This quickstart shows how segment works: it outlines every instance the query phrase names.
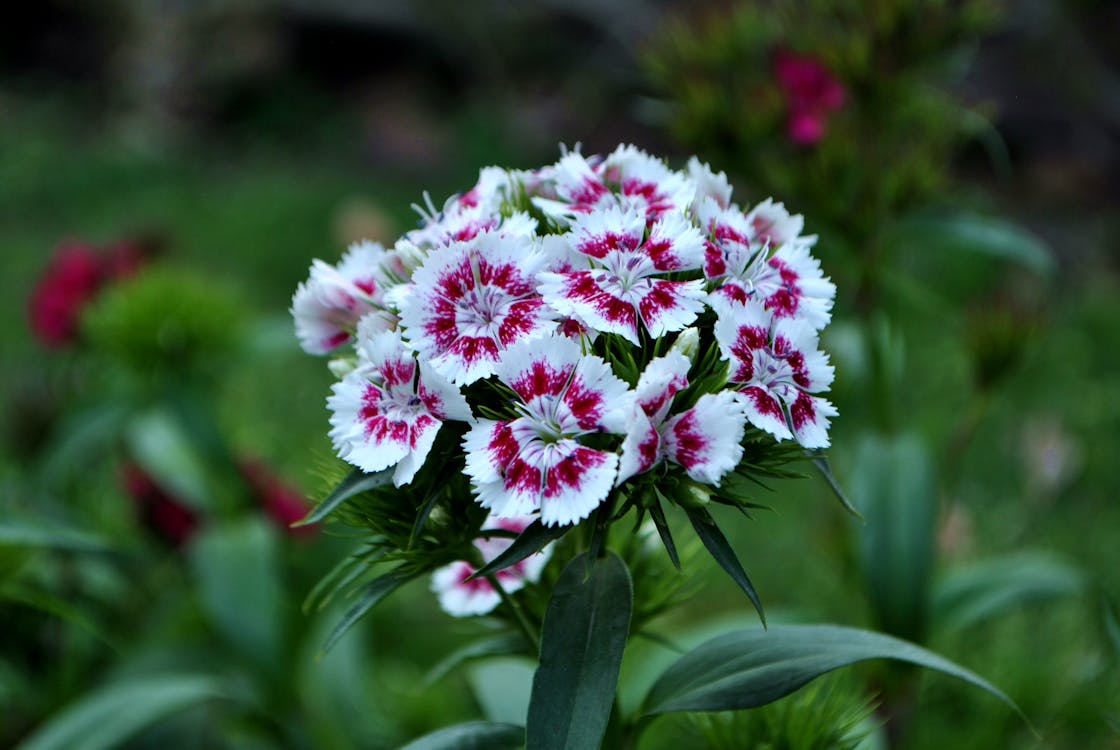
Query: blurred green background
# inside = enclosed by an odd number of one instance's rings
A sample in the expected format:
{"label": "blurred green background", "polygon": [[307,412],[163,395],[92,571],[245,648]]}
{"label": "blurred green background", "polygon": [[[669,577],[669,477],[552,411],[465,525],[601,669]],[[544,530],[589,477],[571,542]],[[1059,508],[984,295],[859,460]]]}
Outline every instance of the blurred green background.
{"label": "blurred green background", "polygon": [[[390,243],[418,221],[409,204],[469,188],[482,165],[530,168],[555,161],[562,142],[595,154],[629,141],[680,166],[691,153],[729,173],[741,205],[774,195],[822,236],[814,252],[839,287],[834,321],[822,337],[837,369],[830,466],[866,523],[845,514],[813,469],[758,496],[770,508],[750,520],[720,516],[774,619],[873,626],[923,643],[995,682],[1024,709],[1040,736],[995,700],[937,677],[870,665],[749,719],[663,719],[648,747],[843,747],[835,736],[789,729],[857,716],[868,746],[918,748],[1120,748],[1120,473],[1120,51],[1120,5],[1102,0],[802,2],[525,2],[214,0],[200,3],[56,0],[12,10],[0,31],[0,307],[8,324],[0,334],[0,747],[395,747],[426,731],[474,717],[515,718],[524,707],[527,666],[516,662],[469,665],[430,685],[427,671],[487,625],[445,617],[421,583],[396,593],[323,659],[316,655],[340,610],[300,611],[313,584],[354,547],[353,530],[334,527],[294,537],[279,520],[323,497],[340,471],[326,438],[329,371],[297,348],[286,308],[314,257],[331,262],[360,237]],[[76,339],[51,348],[33,335],[28,304],[62,244],[86,243],[100,258],[125,242],[144,249],[142,270],[107,284],[83,312]],[[755,617],[734,586],[699,555],[690,568],[697,600],[664,620],[663,633],[683,643]],[[822,132],[806,144],[791,135],[799,97],[776,75],[777,52],[809,59],[845,90],[839,106],[806,105]],[[672,652],[643,641],[624,664],[624,695],[669,659]],[[168,521],[168,497],[189,509]]]}

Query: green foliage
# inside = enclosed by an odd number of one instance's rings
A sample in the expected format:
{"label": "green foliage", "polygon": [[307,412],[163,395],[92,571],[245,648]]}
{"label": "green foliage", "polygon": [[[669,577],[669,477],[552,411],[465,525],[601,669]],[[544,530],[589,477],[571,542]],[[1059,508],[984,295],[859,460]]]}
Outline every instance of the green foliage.
{"label": "green foliage", "polygon": [[182,270],[161,267],[148,269],[107,289],[83,316],[83,329],[93,349],[130,373],[141,377],[188,378],[213,374],[238,343],[247,312],[232,289],[213,279]]}
{"label": "green foliage", "polygon": [[517,750],[524,746],[524,729],[514,725],[489,722],[471,722],[442,729],[413,741],[400,750]]}
{"label": "green foliage", "polygon": [[934,561],[934,537],[937,511],[934,467],[921,439],[913,434],[898,435],[867,435],[858,443],[850,472],[849,489],[867,519],[859,534],[860,564],[877,625],[889,633],[918,641],[924,638],[928,625],[930,587]]}
{"label": "green foliage", "polygon": [[527,750],[595,750],[600,746],[613,705],[624,650],[629,634],[633,596],[630,574],[622,559],[612,553],[603,558],[593,559],[586,555],[577,556],[566,567],[555,587],[545,616],[541,642],[540,664],[534,678],[527,723]]}
{"label": "green foliage", "polygon": [[649,743],[659,747],[685,747],[700,750],[741,750],[746,747],[755,750],[855,750],[864,743],[872,718],[873,706],[850,679],[842,681],[832,677],[822,679],[785,698],[750,711],[703,713],[685,713],[659,721],[656,737],[661,742]]}
{"label": "green foliage", "polygon": [[890,659],[903,661],[950,675],[983,689],[1017,710],[1015,704],[997,688],[973,673],[916,645],[883,634],[846,627],[825,625],[774,626],[766,631],[754,629],[740,630],[716,637],[684,655],[661,675],[651,689],[643,705],[643,714],[650,716],[677,711],[719,711],[747,709],[767,704],[792,692],[820,676],[841,667],[871,659]]}
{"label": "green foliage", "polygon": [[[836,3],[738,4],[729,12],[716,8],[676,22],[646,53],[647,70],[671,106],[668,126],[683,144],[729,169],[765,194],[776,195],[811,216],[818,226],[842,228],[846,240],[871,235],[884,218],[929,199],[946,184],[946,166],[955,148],[975,129],[975,119],[940,88],[957,75],[956,55],[996,20],[996,3],[984,0],[953,4],[893,0],[877,4],[873,13],[857,0]],[[830,120],[825,138],[810,148],[791,143],[784,132],[787,104],[774,76],[773,55],[779,48],[810,54],[824,64],[847,89],[843,106]]]}
{"label": "green foliage", "polygon": [[232,691],[217,678],[205,675],[185,674],[161,674],[134,678],[109,684],[94,690],[50,720],[19,745],[20,750],[63,750],[76,747],[99,750],[117,747],[145,728],[188,707],[230,697]]}

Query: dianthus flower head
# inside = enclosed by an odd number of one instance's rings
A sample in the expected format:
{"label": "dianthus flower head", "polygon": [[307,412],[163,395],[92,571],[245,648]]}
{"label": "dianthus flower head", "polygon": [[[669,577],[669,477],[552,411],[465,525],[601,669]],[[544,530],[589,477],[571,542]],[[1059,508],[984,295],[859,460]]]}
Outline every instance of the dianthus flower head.
{"label": "dianthus flower head", "polygon": [[[804,219],[771,199],[741,209],[726,177],[694,158],[680,171],[632,146],[621,146],[603,158],[568,151],[555,163],[530,172],[485,168],[473,188],[435,207],[428,199],[419,228],[401,237],[389,251],[370,242],[353,247],[336,267],[317,261],[293,303],[297,331],[307,350],[333,354],[332,369],[339,378],[329,399],[332,442],[341,457],[366,473],[391,470],[397,487],[414,482],[442,429],[439,455],[459,472],[463,489],[498,522],[529,517],[548,527],[575,525],[603,506],[640,502],[660,480],[715,493],[730,473],[752,471],[742,463],[748,441],[758,444],[759,431],[814,449],[828,446],[832,368],[819,348],[818,333],[829,321],[836,290],[813,255],[816,237],[803,235]],[[485,591],[460,562],[440,573],[438,591],[466,598],[449,608],[476,611],[483,606],[470,597]]]}

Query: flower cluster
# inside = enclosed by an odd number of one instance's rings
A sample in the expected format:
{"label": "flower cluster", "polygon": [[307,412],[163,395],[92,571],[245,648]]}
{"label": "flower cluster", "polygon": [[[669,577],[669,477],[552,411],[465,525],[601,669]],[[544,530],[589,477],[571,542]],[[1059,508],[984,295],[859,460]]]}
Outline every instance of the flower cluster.
{"label": "flower cluster", "polygon": [[[588,517],[611,496],[674,474],[684,481],[716,487],[742,460],[744,440],[768,435],[812,449],[827,447],[832,405],[822,396],[834,373],[818,346],[818,332],[829,322],[835,289],[811,253],[816,237],[802,235],[803,220],[769,199],[747,210],[733,203],[727,177],[694,159],[677,171],[633,146],[621,146],[606,157],[587,157],[576,151],[537,171],[482,170],[476,185],[436,210],[429,201],[420,226],[388,248],[372,242],[357,243],[333,266],[318,260],[292,300],[297,334],[307,353],[333,355],[332,369],[340,378],[328,400],[333,445],[342,458],[365,472],[391,471],[396,486],[408,485],[422,468],[441,430],[458,429],[462,464],[476,501],[496,519],[538,518],[544,526],[568,526]],[[462,571],[447,570],[441,577],[455,581]]]}

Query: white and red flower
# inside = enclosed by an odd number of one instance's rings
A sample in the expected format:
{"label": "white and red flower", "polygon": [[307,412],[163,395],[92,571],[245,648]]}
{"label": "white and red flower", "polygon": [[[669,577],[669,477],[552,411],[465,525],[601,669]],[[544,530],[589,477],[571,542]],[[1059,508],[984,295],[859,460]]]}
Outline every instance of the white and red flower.
{"label": "white and red flower", "polygon": [[555,221],[566,223],[577,217],[613,207],[636,210],[650,223],[668,214],[683,213],[693,199],[696,184],[684,175],[667,167],[665,163],[630,145],[622,145],[603,160],[589,160],[577,151],[565,154],[560,161],[547,171],[548,183],[534,199],[534,204]]}
{"label": "white and red flower", "polygon": [[391,282],[385,272],[393,259],[379,243],[361,242],[352,245],[336,267],[319,260],[314,260],[309,279],[298,287],[293,299],[291,311],[294,317],[297,336],[305,352],[318,355],[327,354],[352,341],[360,320],[367,315],[376,316],[381,330],[387,330],[395,324],[395,317],[384,305],[385,289]]}
{"label": "white and red flower", "polygon": [[413,353],[403,343],[398,332],[368,332],[364,320],[359,332],[359,365],[334,386],[329,402],[332,445],[343,459],[367,472],[380,471],[395,465],[394,482],[397,486],[409,483],[428,455],[442,423],[447,420],[471,421],[472,413],[460,391],[435,372],[424,362],[418,363]]}
{"label": "white and red flower", "polygon": [[674,352],[651,361],[642,374],[635,389],[635,402],[631,427],[622,445],[617,484],[651,469],[664,459],[678,464],[695,480],[717,485],[725,473],[735,468],[742,455],[741,443],[745,430],[746,413],[732,393],[703,394],[692,408],[670,417],[669,414],[675,395],[689,386],[687,376],[691,363],[682,353]]}
{"label": "white and red flower", "polygon": [[497,377],[517,395],[513,407],[519,416],[503,421],[479,419],[465,437],[466,467],[480,504],[502,518],[538,513],[544,525],[568,525],[586,517],[604,500],[614,484],[619,459],[616,453],[584,445],[583,437],[604,433],[625,434],[629,423],[631,398],[627,385],[613,374],[609,365],[597,356],[584,354],[578,341],[555,334],[524,342],[508,349],[496,367]]}
{"label": "white and red flower", "polygon": [[[486,614],[495,609],[502,598],[487,578],[469,579],[478,569],[466,561],[457,561],[434,571],[430,588],[437,596],[441,607],[449,614],[456,617],[476,616]],[[515,593],[528,583],[537,581],[551,554],[551,543],[527,558],[495,573],[495,578],[506,593]],[[474,542],[484,564],[489,563],[510,546],[514,539],[504,536],[486,536],[488,530],[498,529],[519,534],[533,521],[531,517],[507,518],[502,519],[491,516],[483,524],[483,537]]]}
{"label": "white and red flower", "polygon": [[834,371],[826,355],[819,350],[816,332],[805,321],[776,317],[758,302],[749,301],[716,321],[715,336],[724,358],[730,361],[729,381],[736,386],[750,422],[780,440],[793,437],[805,448],[823,448],[829,445],[828,433],[829,418],[837,413],[831,403],[816,394],[827,390],[833,379]]}
{"label": "white and red flower", "polygon": [[547,262],[533,241],[521,235],[486,232],[469,241],[457,242],[434,251],[414,274],[409,294],[402,302],[401,321],[405,336],[426,362],[456,385],[468,384],[492,374],[509,347],[523,340],[549,332],[555,327],[555,314],[546,305],[536,289],[535,275]]}
{"label": "white and red flower", "polygon": [[589,267],[561,273],[545,272],[539,274],[540,291],[547,303],[561,314],[573,316],[597,331],[621,335],[635,345],[639,345],[642,326],[655,338],[688,326],[703,308],[705,294],[703,280],[672,280],[664,277],[670,273],[700,269],[704,258],[704,241],[698,230],[681,215],[666,216],[654,223],[647,231],[645,218],[641,212],[613,207],[576,219],[567,238],[574,249],[587,258]]}

